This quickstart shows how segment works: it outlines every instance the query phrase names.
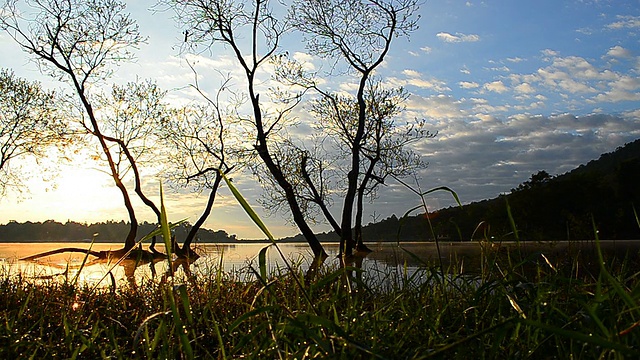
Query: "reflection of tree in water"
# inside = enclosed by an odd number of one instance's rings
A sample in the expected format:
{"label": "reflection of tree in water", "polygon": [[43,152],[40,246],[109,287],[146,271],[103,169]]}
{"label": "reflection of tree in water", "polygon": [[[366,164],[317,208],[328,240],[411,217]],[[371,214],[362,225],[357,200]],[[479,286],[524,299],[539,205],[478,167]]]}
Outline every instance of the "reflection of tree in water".
{"label": "reflection of tree in water", "polygon": [[[190,266],[197,260],[195,259],[182,256],[171,260],[171,267],[167,266],[160,278],[155,265],[167,259],[167,255],[159,256],[137,256],[129,254],[130,256],[118,258],[111,255],[112,251],[96,251],[78,248],[66,248],[49,251],[20,259],[22,261],[28,261],[33,263],[51,268],[56,268],[64,271],[55,274],[39,275],[34,276],[35,279],[42,280],[54,279],[58,277],[64,277],[67,279],[79,278],[81,272],[88,272],[92,267],[103,265],[107,267],[107,269],[97,283],[100,283],[109,277],[114,288],[117,284],[115,272],[118,267],[122,268],[124,275],[123,279],[132,287],[136,287],[142,278],[141,276],[136,277],[136,271],[144,266],[148,266],[152,281],[159,278],[160,283],[166,282],[170,278],[174,276],[181,268],[183,274],[189,279],[193,278]],[[75,265],[68,263],[62,264],[51,262],[43,261],[43,259],[54,255],[61,254],[60,250],[67,252],[81,253],[93,258],[82,262],[82,264]],[[149,252],[143,251],[137,255],[147,255]],[[77,271],[75,275],[71,276],[71,271]]]}

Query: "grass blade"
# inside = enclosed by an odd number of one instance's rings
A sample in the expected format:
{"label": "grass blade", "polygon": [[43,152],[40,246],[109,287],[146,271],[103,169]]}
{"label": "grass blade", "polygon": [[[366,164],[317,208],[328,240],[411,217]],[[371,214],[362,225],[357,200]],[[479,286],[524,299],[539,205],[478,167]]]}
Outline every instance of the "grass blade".
{"label": "grass blade", "polygon": [[258,257],[259,265],[260,276],[265,283],[267,279],[266,260],[266,253],[269,247],[268,245],[260,250]]}
{"label": "grass blade", "polygon": [[258,215],[249,204],[232,182],[226,176],[221,170],[220,173],[232,193],[238,202],[247,214],[251,219],[272,242],[275,242],[275,239],[266,226],[262,221]]}

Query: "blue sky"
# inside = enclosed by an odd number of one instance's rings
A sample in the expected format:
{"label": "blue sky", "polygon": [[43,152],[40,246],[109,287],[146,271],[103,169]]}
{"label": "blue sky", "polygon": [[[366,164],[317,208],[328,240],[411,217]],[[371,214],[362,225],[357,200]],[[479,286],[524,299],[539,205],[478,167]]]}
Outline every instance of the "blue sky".
{"label": "blue sky", "polygon": [[[419,28],[409,39],[397,38],[384,65],[377,74],[389,84],[404,86],[411,94],[404,117],[425,119],[438,137],[417,144],[416,148],[430,165],[419,177],[422,188],[446,185],[456,190],[464,203],[494,197],[511,189],[539,170],[560,174],[640,137],[640,3],[636,1],[573,0],[519,1],[462,1],[430,0],[421,6]],[[33,178],[31,195],[13,196],[0,200],[0,222],[48,219],[90,221],[127,218],[108,179],[96,172],[83,172],[72,166],[77,173],[60,177],[57,188]],[[122,82],[136,77],[155,79],[165,89],[183,89],[193,78],[177,48],[182,36],[167,13],[149,13],[150,1],[128,1],[129,8],[150,41],[139,50],[137,63],[121,66],[113,81]],[[224,190],[219,205],[206,227],[222,228],[241,237],[261,237]],[[368,213],[384,218],[393,214],[400,215],[418,202],[399,184],[388,184],[376,204],[367,206]],[[40,76],[34,66],[22,57],[4,34],[0,38],[0,67],[12,67],[17,74],[26,78],[43,80],[47,86],[61,86]],[[229,67],[229,54],[221,50],[214,56],[203,54],[194,57],[209,88],[212,92],[220,82],[209,71],[214,67],[237,74],[237,68]],[[175,218],[194,218],[200,212],[205,196],[177,194],[169,196],[169,208]],[[277,237],[298,232],[279,217],[265,219]],[[249,199],[258,199],[261,190],[249,176],[240,179],[238,185]],[[290,36],[284,46],[318,67],[322,61],[302,54],[304,46]],[[433,210],[453,204],[449,195],[440,194],[428,199]],[[170,97],[177,101],[191,96],[184,90],[172,90]],[[140,206],[142,219],[154,219]],[[339,83],[329,84],[335,88],[345,87],[344,78]],[[336,200],[333,211],[339,213],[342,203]],[[72,200],[82,189],[82,203]],[[327,231],[327,226],[317,225],[317,231]],[[157,182],[149,182],[149,189],[157,186]]]}

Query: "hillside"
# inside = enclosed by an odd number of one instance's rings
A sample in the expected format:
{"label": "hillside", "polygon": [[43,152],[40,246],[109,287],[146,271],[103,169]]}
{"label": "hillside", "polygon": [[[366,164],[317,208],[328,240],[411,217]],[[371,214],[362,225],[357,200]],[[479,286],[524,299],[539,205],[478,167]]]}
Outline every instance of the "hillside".
{"label": "hillside", "polygon": [[[507,213],[507,202],[510,207],[520,240],[570,240],[594,238],[592,218],[596,225],[601,239],[640,239],[640,228],[633,208],[640,212],[640,139],[623,146],[567,173],[554,177],[543,171],[533,174],[530,179],[512,190],[509,194],[459,207],[452,207],[433,212],[430,216],[436,236],[453,241],[470,239],[473,233],[474,238],[491,237],[498,239],[515,239]],[[392,217],[376,224],[368,225],[365,232],[367,241],[377,241],[385,239],[400,228],[401,240],[432,239],[424,214],[404,219],[401,228],[398,219]]]}
{"label": "hillside", "polygon": [[[640,239],[640,227],[634,214],[634,206],[640,213],[640,138],[564,174],[553,176],[542,170],[531,176],[530,180],[519,185],[508,194],[458,207],[452,207],[432,212],[429,216],[436,237],[444,240],[455,241],[484,238],[511,240],[515,239],[507,213],[507,201],[511,209],[520,240],[563,240],[594,239],[592,217],[595,222],[601,239]],[[366,242],[391,241],[426,241],[434,240],[424,213],[399,220],[395,215],[376,223],[363,227],[363,235]],[[320,241],[335,241],[339,238],[333,232],[319,234]],[[299,235],[285,240],[292,241],[305,241]]]}

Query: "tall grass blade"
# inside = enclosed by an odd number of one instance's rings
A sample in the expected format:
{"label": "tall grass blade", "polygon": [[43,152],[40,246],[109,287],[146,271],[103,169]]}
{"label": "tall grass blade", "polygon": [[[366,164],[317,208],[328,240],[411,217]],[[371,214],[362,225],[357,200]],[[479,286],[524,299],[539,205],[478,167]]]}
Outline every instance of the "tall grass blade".
{"label": "tall grass blade", "polygon": [[601,272],[611,285],[615,291],[622,299],[629,308],[629,309],[634,310],[637,315],[640,315],[640,308],[636,302],[615,278],[611,274],[606,268],[602,251],[600,244],[600,241],[597,228],[594,220],[592,216],[592,223],[594,234],[595,234],[596,248],[600,270]]}
{"label": "tall grass blade", "polygon": [[173,292],[169,292],[165,294],[168,298],[169,303],[173,317],[175,332],[179,339],[185,356],[188,359],[193,359],[194,357],[192,348],[187,334],[186,328],[182,321],[181,316],[176,304]]}
{"label": "tall grass blade", "polygon": [[93,235],[91,243],[90,242],[89,247],[83,258],[83,260],[72,281],[72,285],[74,286],[78,283],[77,282],[79,279],[80,274],[86,264],[87,261],[89,256],[89,252],[90,252],[95,242],[96,236],[97,238],[97,233]]}
{"label": "tall grass blade", "polygon": [[623,344],[611,341],[596,335],[579,332],[560,328],[534,320],[522,318],[520,318],[516,321],[525,325],[536,327],[540,329],[566,338],[575,340],[579,342],[590,344],[606,349],[611,349],[616,350],[626,355],[633,356],[640,356],[640,352]]}
{"label": "tall grass blade", "polygon": [[[252,220],[270,240],[278,252],[288,270],[292,274],[294,273],[293,268],[280,249],[277,245],[275,239],[258,215],[253,209],[235,186],[230,180],[223,171],[219,170],[219,172],[227,185],[236,199],[244,210]],[[301,291],[305,299],[317,315],[318,312],[313,302],[297,276],[293,276],[294,279],[298,287]]]}
{"label": "tall grass blade", "polygon": [[524,312],[516,301],[510,294],[506,294],[507,297],[512,307],[521,317],[526,319],[526,316]]}
{"label": "tall grass blade", "polygon": [[506,207],[508,217],[510,226],[515,237],[516,241],[519,246],[519,240],[520,242],[518,230],[514,219],[512,213],[511,208],[509,204],[508,198],[505,197]]}
{"label": "tall grass blade", "polygon": [[262,313],[268,313],[274,311],[278,309],[278,307],[269,305],[251,310],[243,314],[239,317],[229,326],[228,331],[232,332],[241,324],[248,319]]}
{"label": "tall grass blade", "polygon": [[[90,293],[93,293],[98,287],[101,282],[110,274],[112,276],[112,271],[123,261],[129,256],[131,252],[143,242],[148,240],[155,236],[160,235],[164,230],[160,227],[159,227],[143,237],[135,243],[134,247],[131,248],[114,263],[112,265],[109,269],[107,273],[98,281],[96,283],[92,289],[91,289]],[[170,230],[176,227],[187,221],[187,218],[182,220],[175,223],[171,223],[168,225]]]}
{"label": "tall grass blade", "polygon": [[461,346],[466,343],[479,337],[492,332],[503,327],[508,326],[513,322],[514,318],[509,318],[504,321],[482,330],[442,347],[435,351],[430,353],[424,357],[425,359],[432,358],[440,358],[446,353]]}
{"label": "tall grass blade", "polygon": [[266,253],[269,247],[268,245],[260,250],[258,257],[259,266],[260,276],[263,280],[264,281],[266,281],[267,277],[266,256]]}
{"label": "tall grass blade", "polygon": [[169,223],[168,223],[166,210],[164,202],[163,190],[162,183],[160,183],[160,202],[161,206],[160,213],[161,211],[160,222],[161,220],[160,226],[165,246],[165,249],[169,263],[171,269],[172,252],[173,253],[171,237]]}
{"label": "tall grass blade", "polygon": [[462,207],[461,201],[460,200],[456,192],[450,188],[446,186],[441,186],[439,187],[433,188],[422,193],[420,194],[423,196],[438,191],[445,191],[450,193],[453,197],[458,205],[458,206]]}
{"label": "tall grass blade", "polygon": [[142,336],[144,331],[146,330],[149,325],[151,321],[159,317],[163,317],[170,314],[172,312],[168,311],[161,311],[163,312],[158,312],[148,316],[142,322],[139,326],[134,337],[134,344],[137,345],[140,341],[141,336]]}
{"label": "tall grass blade", "polygon": [[275,242],[275,239],[258,215],[253,209],[235,186],[227,177],[221,170],[220,173],[232,193],[243,209],[251,219],[269,239],[273,242]]}
{"label": "tall grass blade", "polygon": [[183,308],[187,318],[188,323],[191,324],[193,323],[193,316],[190,302],[187,291],[187,287],[183,284],[176,286],[177,291],[178,291]]}

